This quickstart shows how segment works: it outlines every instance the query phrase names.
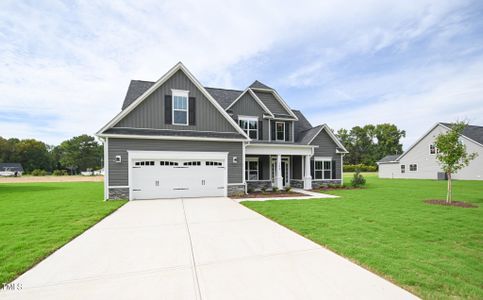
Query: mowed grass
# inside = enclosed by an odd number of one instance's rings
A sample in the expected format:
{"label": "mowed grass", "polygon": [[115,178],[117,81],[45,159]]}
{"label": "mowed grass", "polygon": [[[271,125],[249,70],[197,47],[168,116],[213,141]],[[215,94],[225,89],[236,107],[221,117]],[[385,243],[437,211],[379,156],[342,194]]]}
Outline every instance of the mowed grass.
{"label": "mowed grass", "polygon": [[454,199],[478,204],[479,208],[464,208],[429,205],[422,202],[426,199],[445,199],[446,182],[429,180],[380,179],[373,175],[367,175],[367,188],[359,190],[343,190],[329,192],[342,197],[335,199],[323,199],[295,201],[242,202],[244,205],[260,213],[382,276],[423,298],[466,298],[483,299],[483,181],[454,181]]}
{"label": "mowed grass", "polygon": [[7,283],[74,238],[125,203],[124,201],[103,201],[103,182],[71,182],[69,183],[30,183],[0,184],[0,283]]}

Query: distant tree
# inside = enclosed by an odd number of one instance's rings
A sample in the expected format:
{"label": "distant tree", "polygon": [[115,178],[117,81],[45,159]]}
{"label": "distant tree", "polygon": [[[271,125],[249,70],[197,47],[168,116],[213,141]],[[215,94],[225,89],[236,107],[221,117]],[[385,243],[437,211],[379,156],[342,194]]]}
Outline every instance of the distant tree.
{"label": "distant tree", "polygon": [[15,162],[16,156],[15,158],[16,152],[16,145],[19,141],[19,139],[12,138],[10,139],[6,139],[2,137],[0,137],[0,162]]}
{"label": "distant tree", "polygon": [[467,122],[457,122],[453,124],[448,132],[441,134],[436,137],[435,144],[438,150],[437,157],[443,170],[448,176],[447,194],[446,201],[451,203],[452,199],[452,174],[455,174],[459,170],[467,166],[471,160],[475,159],[478,153],[467,154],[466,147],[461,140],[461,134],[467,125]]}
{"label": "distant tree", "polygon": [[378,124],[375,128],[375,137],[377,141],[377,152],[376,161],[382,158],[387,155],[397,154],[401,154],[403,145],[400,142],[401,138],[405,138],[406,134],[405,130],[399,130],[396,125],[392,124],[385,123],[383,124]]}
{"label": "distant tree", "polygon": [[40,141],[33,139],[26,139],[18,141],[15,145],[15,153],[10,159],[11,162],[17,162],[21,163],[23,167],[26,172],[30,172],[35,169],[40,169],[49,171],[51,165],[49,152],[46,144]]}
{"label": "distant tree", "polygon": [[99,168],[101,164],[101,160],[103,151],[103,147],[93,137],[86,134],[74,137],[61,143],[59,147],[60,157],[60,163],[73,172],[85,170],[89,168]]}

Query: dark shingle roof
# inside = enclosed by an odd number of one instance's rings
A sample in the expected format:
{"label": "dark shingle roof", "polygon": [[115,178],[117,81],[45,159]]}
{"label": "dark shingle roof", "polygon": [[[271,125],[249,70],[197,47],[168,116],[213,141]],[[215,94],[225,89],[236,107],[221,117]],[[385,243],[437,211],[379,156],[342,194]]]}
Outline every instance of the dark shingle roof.
{"label": "dark shingle roof", "polygon": [[320,129],[323,125],[319,125],[315,127],[313,127],[304,131],[301,131],[298,135],[296,142],[303,144],[309,144],[310,141],[316,136]]}
{"label": "dark shingle roof", "polygon": [[205,87],[205,88],[212,97],[221,105],[223,109],[225,109],[237,98],[241,95],[243,91],[237,90],[225,89],[217,88]]}
{"label": "dark shingle roof", "polygon": [[[462,134],[467,137],[481,144],[483,144],[483,126],[469,125],[464,128],[464,129]],[[447,127],[451,128],[453,124],[451,123],[439,123]]]}
{"label": "dark shingle roof", "polygon": [[273,89],[272,88],[264,84],[257,80],[255,81],[248,87],[253,88],[269,89]]}
{"label": "dark shingle roof", "polygon": [[310,123],[302,113],[298,110],[292,110],[292,112],[296,115],[299,120],[300,121],[296,122],[295,123],[294,131],[296,136],[301,132],[309,129],[313,127],[312,126]]}
{"label": "dark shingle roof", "polygon": [[24,170],[21,164],[19,163],[0,163],[0,171],[2,171],[6,170],[6,168],[10,169],[12,171],[16,171],[23,172]]}
{"label": "dark shingle roof", "polygon": [[140,96],[152,86],[155,82],[136,80],[131,80],[122,107],[122,109],[124,109],[137,99]]}
{"label": "dark shingle roof", "polygon": [[394,161],[401,155],[388,155],[382,158],[382,159],[378,161],[379,163],[390,162]]}
{"label": "dark shingle roof", "polygon": [[205,132],[186,130],[170,130],[148,129],[126,128],[114,128],[116,127],[108,129],[103,133],[108,134],[131,135],[163,136],[172,136],[195,137],[217,138],[232,139],[245,139],[240,133],[214,132]]}

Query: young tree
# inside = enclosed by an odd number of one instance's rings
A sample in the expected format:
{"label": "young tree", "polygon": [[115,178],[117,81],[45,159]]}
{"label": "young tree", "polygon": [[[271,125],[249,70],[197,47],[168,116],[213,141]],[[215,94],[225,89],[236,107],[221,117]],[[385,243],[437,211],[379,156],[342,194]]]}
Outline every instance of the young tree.
{"label": "young tree", "polygon": [[460,138],[463,131],[468,124],[464,122],[457,122],[452,125],[450,130],[446,133],[441,134],[436,137],[435,144],[438,150],[437,157],[443,170],[448,176],[447,196],[446,201],[448,202],[452,202],[452,175],[469,164],[469,162],[477,156],[477,153],[467,153],[466,148]]}

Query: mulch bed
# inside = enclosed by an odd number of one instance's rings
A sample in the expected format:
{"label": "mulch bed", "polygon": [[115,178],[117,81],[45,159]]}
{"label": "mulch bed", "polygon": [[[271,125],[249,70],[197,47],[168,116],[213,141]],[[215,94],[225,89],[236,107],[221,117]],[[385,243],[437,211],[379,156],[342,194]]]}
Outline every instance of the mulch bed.
{"label": "mulch bed", "polygon": [[308,196],[305,194],[294,192],[288,192],[282,191],[284,192],[253,192],[248,194],[242,195],[231,196],[229,197],[235,199],[252,198],[264,198],[285,197],[291,197]]}
{"label": "mulch bed", "polygon": [[427,200],[423,201],[428,204],[435,205],[451,206],[467,208],[476,208],[479,206],[470,203],[459,201],[453,201],[449,203],[444,200],[432,199]]}

